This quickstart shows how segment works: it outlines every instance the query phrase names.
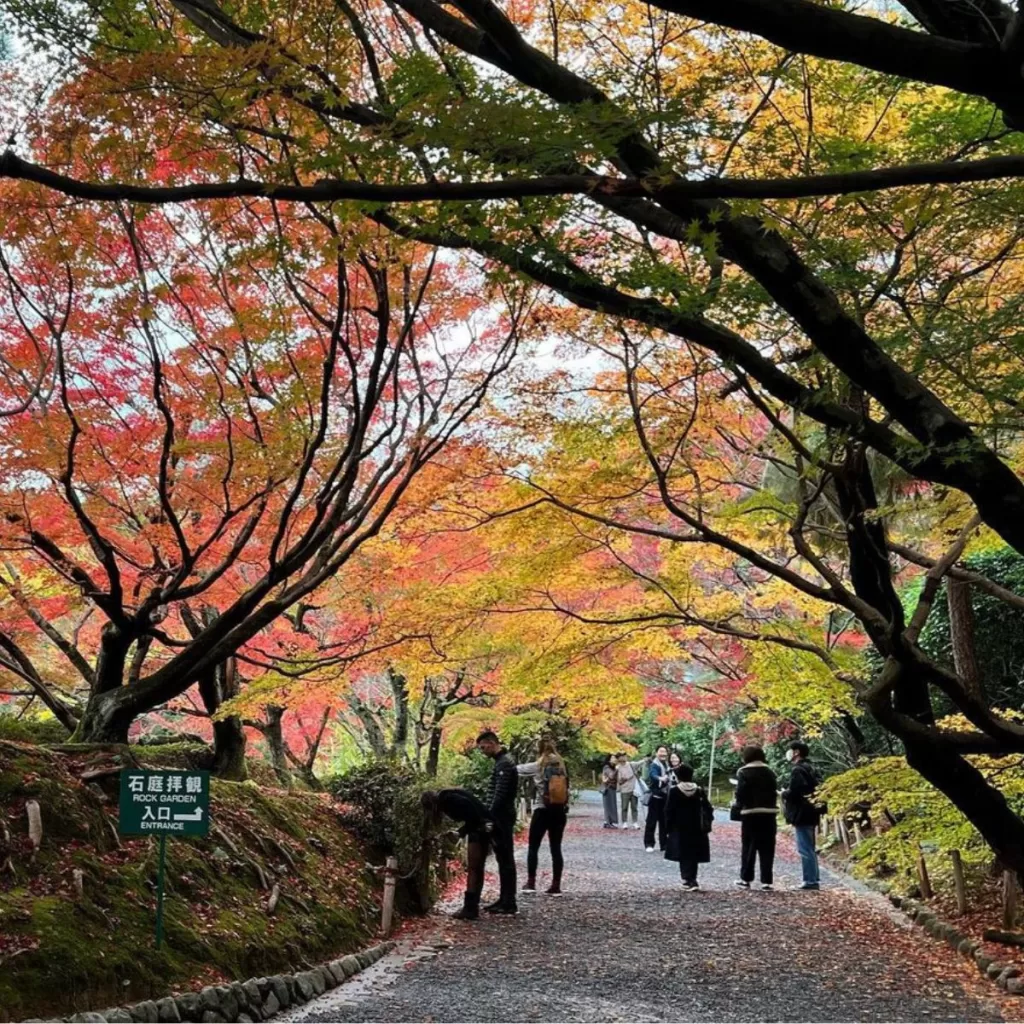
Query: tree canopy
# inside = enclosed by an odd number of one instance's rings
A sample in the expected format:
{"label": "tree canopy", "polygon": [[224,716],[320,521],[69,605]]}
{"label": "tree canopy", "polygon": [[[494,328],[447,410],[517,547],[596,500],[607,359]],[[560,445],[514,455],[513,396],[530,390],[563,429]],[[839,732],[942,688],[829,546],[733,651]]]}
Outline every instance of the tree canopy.
{"label": "tree canopy", "polygon": [[[84,723],[106,720],[142,690],[160,702],[235,658],[260,658],[246,646],[345,565],[398,504],[412,477],[460,431],[525,324],[569,353],[589,352],[595,372],[540,374],[488,410],[487,455],[440,506],[442,531],[510,526],[516,543],[489,553],[478,582],[520,558],[553,582],[491,589],[478,606],[555,622],[668,637],[737,676],[772,658],[755,698],[782,714],[865,708],[903,745],[909,762],[964,812],[1007,863],[1024,872],[1024,823],[971,759],[1024,750],[1024,727],[995,704],[967,668],[930,657],[920,635],[946,577],[1020,605],[1021,595],[962,564],[972,545],[1001,542],[1024,555],[1024,488],[1020,466],[1021,36],[1019,14],[1000,0],[909,0],[892,13],[798,0],[681,0],[613,5],[479,0],[265,0],[243,5],[207,0],[2,1],[28,61],[7,69],[2,107],[12,138],[3,158],[8,336],[0,374],[14,430],[57,415],[44,434],[52,450],[17,449],[6,486],[20,500],[41,472],[90,565],[67,553],[57,530],[21,509],[6,517],[15,538],[105,618]],[[491,323],[486,350],[454,368],[445,342],[428,370],[419,344],[478,309]],[[127,489],[120,465],[100,486],[102,434],[116,417],[147,450]],[[150,673],[100,694],[107,668],[158,641],[170,652]],[[246,513],[280,523],[257,557],[228,578],[222,548],[244,550]],[[124,362],[121,389],[145,379],[145,424],[90,378]],[[226,433],[253,449],[241,487]],[[300,426],[275,410],[275,387],[288,387]],[[442,265],[460,269],[436,294],[425,283]],[[867,674],[855,654],[869,641],[882,668]],[[174,602],[188,639],[159,625]],[[917,570],[923,581],[907,609],[899,588]],[[197,386],[217,416],[188,413]],[[935,693],[962,716],[936,722]],[[207,621],[186,602],[209,593]],[[8,662],[39,689],[17,652]],[[535,660],[534,685],[552,672]]]}

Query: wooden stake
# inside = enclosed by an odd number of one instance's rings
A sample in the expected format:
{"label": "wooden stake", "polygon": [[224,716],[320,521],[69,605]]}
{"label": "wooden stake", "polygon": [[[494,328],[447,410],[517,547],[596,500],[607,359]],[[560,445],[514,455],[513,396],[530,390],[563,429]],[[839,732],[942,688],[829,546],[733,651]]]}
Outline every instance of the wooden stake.
{"label": "wooden stake", "polygon": [[958,913],[961,916],[967,914],[967,904],[965,884],[961,854],[959,850],[952,850],[948,852],[951,859]]}
{"label": "wooden stake", "polygon": [[395,900],[396,882],[398,867],[398,859],[393,856],[387,857],[384,878],[384,887],[381,932],[383,937],[387,937],[391,931]]}
{"label": "wooden stake", "polygon": [[841,816],[837,818],[837,823],[840,830],[840,835],[844,850],[847,854],[850,852],[851,846],[848,831],[845,822]]}
{"label": "wooden stake", "polygon": [[854,821],[853,826],[854,835],[855,839],[855,845],[861,843],[863,839],[863,836],[858,822]]}
{"label": "wooden stake", "polygon": [[1015,927],[1017,914],[1018,883],[1015,872],[1009,871],[1004,871],[1003,876],[1002,921],[1004,929],[1011,930]]}
{"label": "wooden stake", "polygon": [[28,832],[32,847],[31,859],[34,859],[40,848],[43,835],[40,806],[36,800],[30,800],[26,802],[25,808],[28,821]]}
{"label": "wooden stake", "polygon": [[276,911],[281,894],[281,887],[279,883],[274,883],[271,893],[266,905],[266,913],[272,916]]}
{"label": "wooden stake", "polygon": [[922,849],[918,845],[917,852],[917,870],[921,895],[923,899],[930,899],[932,895],[932,890],[924,856]]}

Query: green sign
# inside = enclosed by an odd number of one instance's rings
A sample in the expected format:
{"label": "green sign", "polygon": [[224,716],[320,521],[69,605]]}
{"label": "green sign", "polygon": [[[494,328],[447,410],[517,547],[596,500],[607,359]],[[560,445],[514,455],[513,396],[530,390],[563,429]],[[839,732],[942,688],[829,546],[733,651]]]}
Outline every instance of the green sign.
{"label": "green sign", "polygon": [[173,770],[122,769],[121,776],[119,830],[122,835],[195,836],[206,836],[209,830],[209,802],[210,788],[208,771]]}
{"label": "green sign", "polygon": [[119,832],[124,835],[155,835],[160,837],[157,882],[157,900],[155,933],[157,950],[162,947],[164,910],[164,886],[166,859],[166,842],[168,835],[187,836],[206,836],[209,830],[209,804],[210,794],[209,773],[205,771],[132,769],[123,769],[121,773],[119,816]]}

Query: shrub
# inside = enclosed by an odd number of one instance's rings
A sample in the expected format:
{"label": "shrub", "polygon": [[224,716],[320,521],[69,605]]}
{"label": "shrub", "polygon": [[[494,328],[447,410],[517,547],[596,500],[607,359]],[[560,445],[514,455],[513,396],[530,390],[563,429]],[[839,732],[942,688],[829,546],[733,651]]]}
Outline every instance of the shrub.
{"label": "shrub", "polygon": [[[992,851],[964,815],[948,799],[908,766],[903,757],[884,757],[871,760],[829,779],[820,791],[832,814],[844,814],[848,821],[859,820],[863,827],[870,820],[871,832],[851,851],[855,873],[900,879],[909,887],[913,885],[918,846],[927,854],[943,854],[927,861],[934,880],[949,872],[948,851],[959,850],[969,879],[981,880],[992,864]],[[1017,814],[1024,810],[1024,773],[1016,757],[998,759],[976,756],[969,761],[998,787]],[[949,718],[942,723],[952,728],[967,726],[961,718]]]}
{"label": "shrub", "polygon": [[427,788],[426,779],[407,763],[388,761],[369,761],[327,781],[327,788],[342,805],[341,814],[347,825],[374,851],[384,856],[393,855],[399,858],[400,866],[407,870],[417,854],[424,830],[423,815],[419,803],[420,794]]}
{"label": "shrub", "polygon": [[420,803],[420,796],[425,789],[437,788],[438,783],[405,762],[394,760],[372,760],[325,781],[325,787],[341,804],[340,813],[343,823],[365,843],[381,860],[390,855],[398,858],[400,904],[425,911],[432,905],[437,893],[436,860],[440,845],[426,824]]}
{"label": "shrub", "polygon": [[43,718],[23,718],[19,719],[12,715],[0,713],[0,739],[26,743],[43,745],[65,743],[68,739],[68,732],[57,719],[51,716]]}

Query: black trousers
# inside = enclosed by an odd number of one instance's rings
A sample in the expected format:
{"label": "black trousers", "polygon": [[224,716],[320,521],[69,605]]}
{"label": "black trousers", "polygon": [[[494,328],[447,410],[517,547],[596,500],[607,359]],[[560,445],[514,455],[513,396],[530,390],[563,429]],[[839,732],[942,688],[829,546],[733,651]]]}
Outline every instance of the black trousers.
{"label": "black trousers", "polygon": [[516,907],[516,887],[517,877],[514,850],[514,818],[508,821],[496,822],[492,839],[492,845],[499,873],[499,903],[509,907]]}
{"label": "black trousers", "polygon": [[540,807],[533,810],[530,824],[527,857],[528,878],[533,882],[537,872],[539,850],[546,833],[548,837],[552,864],[553,883],[558,886],[562,877],[564,862],[562,852],[562,840],[567,822],[567,807]]}
{"label": "black trousers", "polygon": [[656,798],[652,796],[647,806],[644,840],[645,848],[654,847],[655,829],[658,833],[658,844],[660,849],[664,850],[666,845],[665,807],[667,802],[665,798]]}
{"label": "black trousers", "polygon": [[680,875],[683,883],[697,885],[698,861],[696,855],[692,854],[683,854],[680,859],[679,863]]}
{"label": "black trousers", "polygon": [[755,861],[759,861],[760,871],[760,881],[764,884],[773,884],[773,868],[776,842],[777,824],[775,814],[749,814],[743,817],[741,825],[741,879],[748,882],[753,882],[755,874]]}

